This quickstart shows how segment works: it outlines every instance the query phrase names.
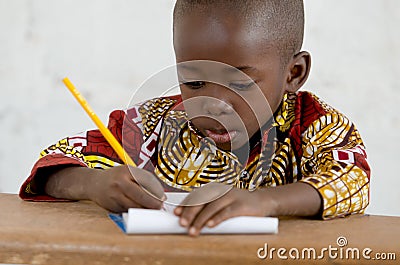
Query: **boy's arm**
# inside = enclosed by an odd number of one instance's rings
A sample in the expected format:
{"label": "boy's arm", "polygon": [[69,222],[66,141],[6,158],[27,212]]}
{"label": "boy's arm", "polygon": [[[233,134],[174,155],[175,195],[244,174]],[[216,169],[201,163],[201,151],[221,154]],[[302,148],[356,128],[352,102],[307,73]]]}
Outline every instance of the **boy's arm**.
{"label": "boy's arm", "polygon": [[362,141],[354,125],[344,116],[335,112],[330,112],[315,120],[302,135],[303,151],[303,157],[301,161],[301,169],[303,177],[299,182],[275,187],[261,188],[251,193],[247,191],[233,189],[218,200],[202,206],[186,207],[178,207],[175,213],[181,217],[181,225],[188,227],[194,227],[190,234],[196,235],[205,224],[213,226],[219,222],[228,218],[240,215],[254,215],[258,216],[273,215],[318,216],[326,219],[358,213],[363,213],[369,202],[369,180],[370,170],[366,159],[366,155]]}
{"label": "boy's arm", "polygon": [[[39,159],[34,165],[30,174],[21,186],[19,193],[20,199],[31,201],[68,201],[68,198],[55,198],[45,193],[45,186],[49,176],[58,171],[64,168],[73,167],[83,167],[87,168],[91,167],[88,165],[84,156],[80,151],[74,150],[75,148],[64,143],[68,142],[68,138],[64,138],[55,144],[44,150],[42,152]],[[69,153],[67,149],[75,151],[74,154]]]}
{"label": "boy's arm", "polygon": [[[92,199],[105,208],[116,211],[129,205],[133,205],[131,199],[140,206],[153,208],[160,205],[160,199],[155,203],[147,203],[146,195],[137,198],[141,191],[136,194],[126,191],[137,189],[138,181],[144,189],[153,194],[155,198],[162,198],[163,191],[158,179],[146,170],[153,171],[152,159],[156,149],[155,143],[159,134],[157,130],[159,124],[166,113],[174,106],[179,106],[182,98],[178,95],[162,98],[158,98],[140,103],[125,111],[119,110],[113,111],[109,117],[108,128],[139,168],[129,169],[125,166],[121,166],[122,162],[113,149],[98,130],[92,130],[73,137],[66,138],[44,150],[41,154],[40,158],[34,166],[29,177],[22,185],[20,191],[20,197],[25,200],[40,201],[62,201],[82,199]],[[118,192],[126,197],[118,198],[119,203],[111,202]]]}
{"label": "boy's arm", "polygon": [[200,202],[208,202],[207,196],[220,186],[222,191],[225,184],[217,183],[211,183],[193,191],[181,205],[196,205],[188,207],[177,207],[174,213],[180,217],[180,224],[188,229],[189,234],[196,237],[204,226],[213,227],[225,220],[237,216],[314,216],[318,215],[321,209],[322,201],[318,191],[310,185],[303,183],[294,183],[275,187],[261,188],[252,192],[243,189],[233,188],[226,193],[221,197],[205,204]]}
{"label": "boy's arm", "polygon": [[162,205],[162,201],[164,196],[163,187],[155,176],[149,172],[143,169],[126,166],[119,166],[104,170],[79,167],[70,167],[59,170],[49,176],[45,186],[45,193],[55,198],[59,198],[75,200],[92,200],[102,207],[113,212],[124,212],[131,208],[149,208],[160,209]]}
{"label": "boy's arm", "polygon": [[301,164],[301,169],[304,177],[300,181],[308,184],[315,188],[320,194],[323,201],[321,215],[322,219],[327,219],[359,213],[363,213],[369,202],[369,187],[370,169],[367,160],[367,156],[363,143],[359,134],[353,123],[346,117],[339,113],[333,112],[328,113],[312,123],[303,135],[303,158]]}
{"label": "boy's arm", "polygon": [[[39,159],[34,166],[29,177],[22,185],[20,191],[20,197],[25,200],[44,201],[64,201],[68,199],[60,196],[56,198],[50,195],[45,192],[45,186],[50,175],[63,169],[71,167],[82,167],[90,169],[107,169],[111,167],[122,165],[122,162],[102,135],[98,130],[92,130],[61,140],[55,144],[42,151]],[[143,142],[143,136],[141,131],[131,119],[127,118],[126,113],[118,110],[110,114],[108,127],[115,137],[121,142],[123,137],[129,137],[132,142],[124,145],[125,150],[135,159],[137,163],[143,161],[138,161],[141,146]]]}

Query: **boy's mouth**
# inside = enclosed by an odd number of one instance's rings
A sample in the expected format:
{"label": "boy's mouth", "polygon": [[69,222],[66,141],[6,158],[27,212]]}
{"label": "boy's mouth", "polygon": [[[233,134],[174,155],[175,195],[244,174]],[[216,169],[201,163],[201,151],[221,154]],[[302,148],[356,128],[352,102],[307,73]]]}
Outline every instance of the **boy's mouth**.
{"label": "boy's mouth", "polygon": [[237,135],[238,135],[238,131],[233,130],[229,131],[225,130],[207,129],[205,131],[206,136],[212,139],[216,143],[225,143],[232,142]]}

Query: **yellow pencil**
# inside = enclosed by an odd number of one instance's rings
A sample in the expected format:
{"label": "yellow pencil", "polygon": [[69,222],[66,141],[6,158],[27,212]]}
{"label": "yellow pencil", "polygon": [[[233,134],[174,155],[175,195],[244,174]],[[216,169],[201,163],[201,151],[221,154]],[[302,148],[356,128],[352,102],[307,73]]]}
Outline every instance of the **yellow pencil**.
{"label": "yellow pencil", "polygon": [[102,134],[117,154],[124,163],[128,165],[137,166],[136,165],[120,144],[113,135],[108,129],[101,121],[91,108],[85,99],[70,81],[67,77],[63,79],[63,82],[77,100],[87,113],[92,120],[96,125]]}

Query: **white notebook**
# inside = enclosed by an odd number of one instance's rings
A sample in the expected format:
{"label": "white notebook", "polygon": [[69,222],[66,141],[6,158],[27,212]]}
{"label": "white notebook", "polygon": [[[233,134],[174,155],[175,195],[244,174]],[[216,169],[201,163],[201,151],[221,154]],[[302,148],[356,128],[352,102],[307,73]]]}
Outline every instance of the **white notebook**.
{"label": "white notebook", "polygon": [[[139,209],[133,208],[129,209],[128,213],[124,213],[122,216],[122,228],[126,234],[186,234],[188,229],[179,225],[179,218],[172,213],[173,209],[182,201],[186,194],[184,193],[167,193],[167,200],[164,204],[164,209],[162,210]],[[268,217],[259,217],[242,216],[229,219],[212,228],[204,227],[201,232],[203,234],[274,234],[278,233],[278,218]],[[113,217],[110,217],[116,222]]]}

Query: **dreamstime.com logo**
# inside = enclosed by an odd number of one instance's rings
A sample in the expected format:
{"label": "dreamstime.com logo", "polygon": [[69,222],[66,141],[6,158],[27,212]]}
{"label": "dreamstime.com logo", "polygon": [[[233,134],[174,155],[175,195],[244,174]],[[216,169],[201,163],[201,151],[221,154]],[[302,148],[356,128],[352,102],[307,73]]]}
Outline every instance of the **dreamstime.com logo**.
{"label": "dreamstime.com logo", "polygon": [[380,252],[374,253],[372,249],[367,247],[362,249],[356,248],[347,247],[348,243],[347,238],[342,236],[339,236],[336,241],[336,245],[334,246],[330,245],[323,248],[319,251],[312,247],[302,248],[303,249],[295,248],[291,248],[289,249],[281,247],[282,248],[270,248],[266,242],[263,247],[262,247],[257,250],[257,257],[260,259],[269,259],[271,260],[276,258],[284,260],[290,259],[297,260],[318,260],[327,258],[335,260],[335,259],[358,260],[362,259],[367,260],[380,260],[382,261],[387,260],[391,261],[396,260],[396,253]]}

